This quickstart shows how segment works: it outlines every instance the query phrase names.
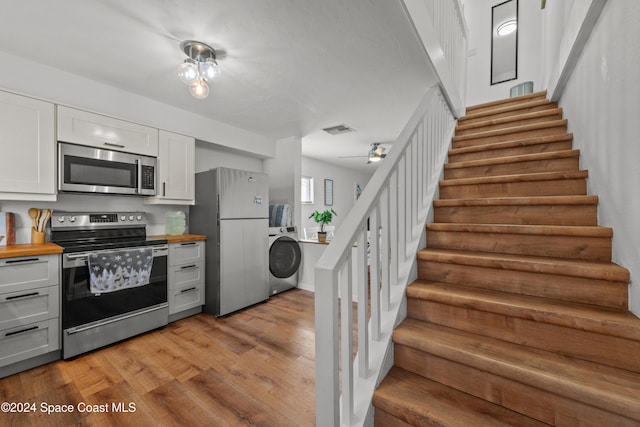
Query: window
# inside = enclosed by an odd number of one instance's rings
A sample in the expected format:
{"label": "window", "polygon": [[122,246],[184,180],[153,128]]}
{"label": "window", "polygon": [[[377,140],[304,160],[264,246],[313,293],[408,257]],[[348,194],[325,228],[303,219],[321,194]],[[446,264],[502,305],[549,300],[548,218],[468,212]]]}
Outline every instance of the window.
{"label": "window", "polygon": [[314,190],[313,177],[303,176],[301,183],[301,203],[306,204],[314,204]]}

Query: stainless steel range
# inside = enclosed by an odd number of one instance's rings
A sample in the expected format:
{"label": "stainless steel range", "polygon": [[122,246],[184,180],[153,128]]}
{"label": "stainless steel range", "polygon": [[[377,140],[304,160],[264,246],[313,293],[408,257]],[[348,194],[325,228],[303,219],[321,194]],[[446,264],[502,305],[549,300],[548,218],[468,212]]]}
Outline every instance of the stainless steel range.
{"label": "stainless steel range", "polygon": [[62,270],[62,293],[63,355],[65,359],[165,325],[168,321],[167,282],[167,264],[168,248],[167,241],[162,239],[146,239],[146,216],[144,212],[55,212],[51,219],[51,241],[63,247]]}

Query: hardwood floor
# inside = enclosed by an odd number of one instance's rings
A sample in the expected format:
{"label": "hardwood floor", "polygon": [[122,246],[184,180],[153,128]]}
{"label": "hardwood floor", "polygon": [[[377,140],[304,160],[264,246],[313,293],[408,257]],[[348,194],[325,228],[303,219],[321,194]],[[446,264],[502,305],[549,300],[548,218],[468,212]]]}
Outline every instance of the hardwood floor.
{"label": "hardwood floor", "polygon": [[[228,426],[249,425],[272,426],[311,426],[315,424],[314,339],[314,316],[313,293],[295,289],[273,297],[267,302],[221,319],[202,314],[172,323],[166,327],[82,356],[70,361],[59,361],[5,378],[0,380],[0,402],[18,402],[35,404],[35,413],[0,413],[0,425],[21,426]],[[48,414],[42,412],[42,405],[73,405],[73,412]],[[84,405],[103,405],[95,409],[109,412],[79,412]],[[116,412],[118,403],[128,409],[131,402],[136,412]]]}

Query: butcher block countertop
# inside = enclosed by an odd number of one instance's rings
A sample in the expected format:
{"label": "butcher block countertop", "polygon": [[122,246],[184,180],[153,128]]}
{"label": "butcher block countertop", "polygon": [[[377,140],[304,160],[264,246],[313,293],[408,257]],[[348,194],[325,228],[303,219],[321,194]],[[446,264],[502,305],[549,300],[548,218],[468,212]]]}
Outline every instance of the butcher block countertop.
{"label": "butcher block countertop", "polygon": [[18,244],[6,246],[0,246],[0,259],[7,258],[30,256],[34,256],[54,254],[61,254],[64,248],[52,243],[42,243],[40,244]]}
{"label": "butcher block countertop", "polygon": [[[17,257],[32,256],[55,254],[59,254],[63,252],[63,248],[53,243],[44,243],[40,244],[18,244],[6,246],[0,246],[0,259]],[[158,235],[150,236],[148,238],[167,239],[169,243],[176,243],[194,241],[203,241],[207,239],[207,237],[203,235],[187,234],[181,235]]]}
{"label": "butcher block countertop", "polygon": [[167,239],[169,243],[177,243],[193,241],[202,241],[207,239],[207,236],[203,235],[187,234],[183,234],[181,235],[156,235],[148,236],[149,239]]}

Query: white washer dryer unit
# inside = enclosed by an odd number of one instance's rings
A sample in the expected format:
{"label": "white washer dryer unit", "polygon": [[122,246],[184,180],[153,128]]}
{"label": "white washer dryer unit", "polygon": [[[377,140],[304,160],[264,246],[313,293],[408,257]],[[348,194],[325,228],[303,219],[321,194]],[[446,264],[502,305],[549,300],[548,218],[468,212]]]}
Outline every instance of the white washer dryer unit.
{"label": "white washer dryer unit", "polygon": [[301,263],[301,249],[296,228],[297,227],[291,226],[286,227],[269,227],[269,276],[270,294],[273,295],[298,286],[298,273]]}

